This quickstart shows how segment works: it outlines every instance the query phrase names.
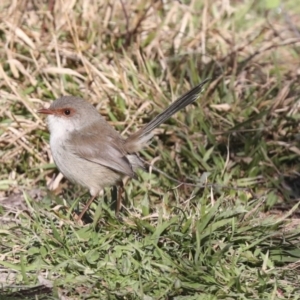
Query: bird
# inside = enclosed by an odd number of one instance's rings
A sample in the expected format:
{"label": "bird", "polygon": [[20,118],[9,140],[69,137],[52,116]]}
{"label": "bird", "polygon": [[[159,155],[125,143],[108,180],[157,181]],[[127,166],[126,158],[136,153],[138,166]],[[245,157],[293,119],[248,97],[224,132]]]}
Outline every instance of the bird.
{"label": "bird", "polygon": [[[135,177],[137,169],[143,168],[144,164],[138,154],[149,142],[153,135],[153,130],[171,117],[175,113],[197,100],[204,85],[210,79],[206,79],[180,97],[162,112],[145,125],[140,129],[126,138],[122,137],[105,119],[92,104],[77,96],[63,96],[57,99],[47,108],[38,109],[38,113],[47,115],[47,123],[50,134],[50,147],[55,164],[64,176],[71,181],[80,185],[88,189],[90,193],[91,197],[78,217],[78,220],[81,220],[86,211],[102,189],[108,186],[122,186],[122,179],[127,176],[131,178]],[[116,216],[119,213],[121,202],[120,192],[119,194],[116,209]]]}

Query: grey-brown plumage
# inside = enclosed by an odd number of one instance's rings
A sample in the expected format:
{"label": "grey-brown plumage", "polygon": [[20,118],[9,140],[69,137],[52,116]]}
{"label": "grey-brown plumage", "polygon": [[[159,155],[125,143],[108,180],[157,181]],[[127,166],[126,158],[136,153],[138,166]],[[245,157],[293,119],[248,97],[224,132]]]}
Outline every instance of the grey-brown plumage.
{"label": "grey-brown plumage", "polygon": [[70,96],[65,96],[58,99],[53,102],[49,109],[40,109],[40,113],[48,114],[48,124],[50,132],[50,144],[53,157],[56,164],[60,170],[68,179],[88,188],[92,196],[96,196],[103,187],[116,184],[122,177],[127,176],[133,177],[137,168],[143,165],[136,153],[140,151],[148,142],[152,135],[152,131],[178,111],[196,100],[201,92],[203,85],[209,80],[205,80],[174,102],[164,111],[135,133],[125,139],[111,126],[104,119],[91,104],[78,97]]}

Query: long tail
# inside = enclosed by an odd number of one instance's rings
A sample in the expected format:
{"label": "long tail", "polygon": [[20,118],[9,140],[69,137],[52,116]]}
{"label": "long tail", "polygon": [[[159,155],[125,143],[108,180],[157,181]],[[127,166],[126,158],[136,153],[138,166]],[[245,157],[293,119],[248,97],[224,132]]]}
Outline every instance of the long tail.
{"label": "long tail", "polygon": [[175,101],[165,110],[152,120],[146,125],[135,133],[128,137],[125,142],[126,148],[129,153],[137,152],[143,148],[143,147],[148,141],[152,136],[151,132],[161,124],[171,117],[174,114],[188,105],[192,103],[197,100],[204,84],[208,82],[211,79],[205,79],[205,80]]}

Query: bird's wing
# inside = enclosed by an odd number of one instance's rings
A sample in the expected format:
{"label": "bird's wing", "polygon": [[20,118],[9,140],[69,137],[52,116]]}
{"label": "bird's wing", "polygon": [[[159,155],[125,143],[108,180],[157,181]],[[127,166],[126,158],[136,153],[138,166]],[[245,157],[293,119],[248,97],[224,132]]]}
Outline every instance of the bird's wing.
{"label": "bird's wing", "polygon": [[74,154],[88,161],[104,166],[117,172],[132,177],[134,176],[134,172],[130,163],[126,156],[126,152],[124,149],[124,140],[108,123],[102,123],[86,127],[82,130],[78,131],[73,131],[68,141]]}

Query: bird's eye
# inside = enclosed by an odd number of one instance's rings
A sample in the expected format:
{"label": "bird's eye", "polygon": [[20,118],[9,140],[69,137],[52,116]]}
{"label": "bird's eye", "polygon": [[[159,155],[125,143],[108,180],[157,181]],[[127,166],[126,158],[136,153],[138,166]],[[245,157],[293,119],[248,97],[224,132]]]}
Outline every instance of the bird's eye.
{"label": "bird's eye", "polygon": [[70,115],[71,111],[69,109],[65,109],[64,112],[65,115]]}

